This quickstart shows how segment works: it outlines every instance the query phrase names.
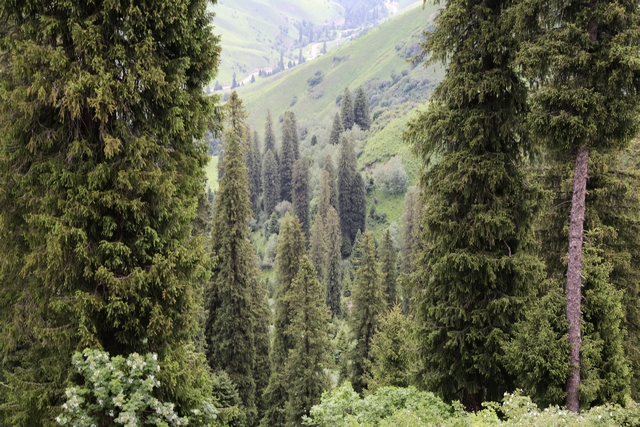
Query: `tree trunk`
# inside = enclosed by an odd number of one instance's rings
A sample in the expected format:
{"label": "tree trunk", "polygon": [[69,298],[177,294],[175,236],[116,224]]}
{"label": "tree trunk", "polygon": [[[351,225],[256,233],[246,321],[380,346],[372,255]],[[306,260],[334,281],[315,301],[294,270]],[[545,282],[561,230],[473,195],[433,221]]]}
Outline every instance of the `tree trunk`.
{"label": "tree trunk", "polygon": [[588,174],[588,161],[589,147],[585,145],[579,148],[576,159],[570,223],[569,246],[566,292],[566,313],[569,327],[568,336],[570,347],[570,359],[571,373],[567,381],[567,397],[566,401],[567,409],[573,412],[579,412],[580,359],[581,337],[581,288],[582,252],[584,228],[586,188]]}

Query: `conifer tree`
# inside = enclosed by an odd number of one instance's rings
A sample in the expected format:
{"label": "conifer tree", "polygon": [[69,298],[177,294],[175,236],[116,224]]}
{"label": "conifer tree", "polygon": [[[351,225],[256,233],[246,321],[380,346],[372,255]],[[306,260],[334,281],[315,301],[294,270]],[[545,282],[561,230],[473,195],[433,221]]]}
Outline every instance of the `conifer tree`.
{"label": "conifer tree", "polygon": [[344,243],[350,248],[357,232],[354,222],[353,214],[354,210],[353,199],[354,191],[353,187],[356,173],[356,155],[352,145],[347,137],[342,137],[338,159],[338,173],[337,180],[338,186],[340,219],[342,236]]}
{"label": "conifer tree", "polygon": [[279,201],[279,179],[278,166],[273,152],[269,149],[265,154],[264,161],[262,167],[262,189],[264,210],[267,215],[271,215]]}
{"label": "conifer tree", "polygon": [[388,307],[391,308],[397,304],[396,288],[397,270],[397,256],[395,248],[392,241],[389,229],[388,228],[383,237],[383,241],[379,247],[379,256],[378,258],[381,264],[382,272],[382,278],[383,288]]}
{"label": "conifer tree", "polygon": [[[264,286],[256,286],[254,289],[255,292],[254,297],[255,304],[254,305],[254,338],[256,353],[256,357],[254,373],[254,377],[256,385],[256,404],[258,411],[258,416],[260,420],[264,414],[268,410],[268,406],[263,397],[264,392],[268,386],[271,370],[271,362],[269,356],[270,347],[269,330],[271,322],[271,312],[268,305],[267,295]],[[257,425],[258,419],[253,424]]]}
{"label": "conifer tree", "polygon": [[309,159],[305,157],[297,160],[294,165],[293,174],[292,204],[293,212],[298,218],[301,224],[302,231],[307,239],[309,238],[311,222],[310,213],[310,199],[309,176]]}
{"label": "conifer tree", "polygon": [[352,207],[351,218],[352,233],[362,232],[365,230],[367,210],[366,209],[366,191],[364,181],[361,174],[356,171],[354,175],[354,178],[352,186],[352,201],[351,199]]}
{"label": "conifer tree", "polygon": [[370,392],[382,386],[407,387],[411,384],[412,356],[414,345],[412,341],[411,319],[404,315],[400,306],[396,304],[381,318],[379,327],[371,341],[371,360],[370,373],[366,378],[367,388]]}
{"label": "conifer tree", "polygon": [[215,263],[213,271],[210,293],[207,304],[209,313],[205,333],[208,345],[207,352],[209,363],[213,370],[224,370],[238,387],[239,394],[243,402],[248,424],[253,426],[257,421],[256,382],[254,376],[257,375],[256,333],[259,329],[258,324],[265,319],[259,314],[264,313],[264,298],[260,298],[257,265],[254,248],[249,239],[250,231],[247,223],[251,215],[249,200],[249,182],[248,171],[244,162],[244,152],[238,132],[242,129],[233,122],[239,116],[230,116],[230,128],[225,135],[224,148],[225,154],[223,167],[225,172],[220,182],[213,221],[212,240],[212,252]]}
{"label": "conifer tree", "polygon": [[261,426],[266,427],[284,426],[286,422],[286,406],[290,398],[286,386],[286,373],[284,369],[287,358],[295,343],[286,333],[292,320],[291,302],[287,299],[292,283],[298,272],[301,260],[305,255],[305,239],[298,219],[294,216],[286,215],[281,225],[277,248],[276,263],[277,286],[276,297],[275,318],[270,356],[272,368],[269,383],[264,394],[264,401],[268,408],[261,421]]}
{"label": "conifer tree", "polygon": [[265,125],[264,149],[265,155],[268,150],[270,150],[274,153],[276,153],[276,140],[273,128],[272,116],[270,110],[267,110],[267,113]]}
{"label": "conifer tree", "polygon": [[324,165],[323,170],[329,174],[326,185],[321,177],[321,192],[322,194],[323,184],[329,192],[329,199],[331,206],[333,206],[336,211],[339,212],[339,207],[338,186],[336,176],[336,172],[334,164],[332,159],[330,155],[326,155],[324,159]]}
{"label": "conifer tree", "polygon": [[326,304],[330,309],[333,316],[341,316],[341,238],[340,223],[338,215],[333,207],[329,207],[324,223],[326,250],[325,255],[323,275],[326,292]]}
{"label": "conifer tree", "polygon": [[339,145],[341,138],[340,140],[341,134],[345,131],[340,116],[337,112],[334,117],[334,121],[333,122],[329,140],[329,143],[333,145]]}
{"label": "conifer tree", "polygon": [[53,424],[69,377],[72,353],[85,347],[100,347],[112,354],[157,352],[164,375],[158,398],[177,403],[176,411],[187,414],[194,405],[196,395],[211,393],[197,385],[210,382],[206,366],[194,357],[191,371],[183,374],[168,368],[169,359],[179,365],[189,357],[189,344],[195,336],[206,255],[202,238],[191,234],[207,158],[206,146],[200,142],[208,125],[219,121],[215,106],[217,97],[204,97],[204,88],[214,76],[220,51],[205,1],[191,0],[146,3],[134,17],[130,8],[114,8],[100,2],[90,4],[74,2],[29,2],[0,2],[0,62],[0,236],[0,358],[3,370],[0,397],[0,425],[36,427]]}
{"label": "conifer tree", "polygon": [[350,319],[350,323],[352,334],[352,339],[356,340],[356,345],[350,353],[350,378],[355,391],[361,392],[366,385],[366,376],[370,375],[371,341],[378,327],[386,306],[382,288],[380,267],[376,259],[376,253],[373,235],[369,232],[364,232],[362,240],[362,258],[359,266],[355,273],[355,279],[353,284],[352,297],[353,307]]}
{"label": "conifer tree", "polygon": [[316,135],[314,134],[311,139],[310,144],[312,146],[316,146],[318,141]]}
{"label": "conifer tree", "polygon": [[259,210],[259,201],[262,190],[262,182],[261,178],[262,172],[262,155],[260,151],[260,145],[258,133],[254,130],[250,152],[247,165],[249,169],[250,181],[250,198],[253,212],[257,214]]}
{"label": "conifer tree", "polygon": [[637,77],[640,70],[639,53],[635,47],[640,43],[640,12],[635,1],[612,2],[608,0],[601,0],[589,3],[536,2],[530,11],[535,11],[533,15],[523,17],[523,22],[540,22],[536,36],[523,45],[520,55],[521,63],[530,80],[543,83],[534,87],[530,120],[534,135],[552,150],[574,155],[575,166],[569,242],[566,289],[566,311],[569,329],[571,375],[567,383],[567,408],[576,413],[579,409],[581,323],[581,286],[585,207],[589,153],[591,149],[606,150],[624,148],[635,135],[638,129],[637,118],[640,102],[640,81]]}
{"label": "conifer tree", "polygon": [[354,108],[351,94],[348,88],[345,88],[341,102],[340,116],[344,130],[349,130],[353,127],[354,121]]}
{"label": "conifer tree", "polygon": [[285,333],[294,344],[287,357],[285,369],[286,385],[289,396],[286,409],[288,426],[299,426],[303,415],[308,415],[312,406],[319,403],[322,393],[330,388],[331,382],[326,369],[330,367],[330,340],[327,330],[327,325],[330,319],[329,312],[324,302],[323,291],[311,261],[305,256],[300,261],[299,269],[286,297],[290,307],[291,321]]}
{"label": "conifer tree", "polygon": [[287,110],[285,113],[282,128],[282,149],[279,160],[280,182],[280,196],[282,200],[292,201],[293,175],[293,168],[294,164],[298,159],[299,155],[297,126],[294,113]]}
{"label": "conifer tree", "polygon": [[325,219],[319,212],[315,217],[311,229],[311,233],[309,247],[309,257],[315,268],[319,279],[324,280],[325,270],[325,262],[327,250],[327,245],[325,239]]}
{"label": "conifer tree", "polygon": [[354,123],[358,125],[362,130],[368,130],[371,125],[371,120],[369,108],[369,103],[367,95],[362,86],[357,89],[354,101]]}
{"label": "conifer tree", "polygon": [[500,357],[503,353],[502,342],[511,336],[513,324],[519,320],[543,278],[542,264],[526,250],[532,239],[532,225],[536,212],[534,188],[525,184],[522,153],[528,149],[526,137],[521,130],[527,106],[527,87],[515,73],[513,63],[518,41],[503,14],[513,1],[501,0],[490,3],[475,0],[471,2],[454,0],[448,3],[439,16],[436,30],[429,34],[423,46],[431,61],[446,61],[448,66],[446,77],[431,97],[430,109],[411,122],[406,136],[426,165],[421,180],[425,197],[423,244],[425,248],[420,255],[420,268],[415,275],[420,291],[416,296],[422,365],[420,380],[424,386],[437,391],[447,399],[460,399],[470,408],[477,409],[484,400],[498,399],[513,386]]}

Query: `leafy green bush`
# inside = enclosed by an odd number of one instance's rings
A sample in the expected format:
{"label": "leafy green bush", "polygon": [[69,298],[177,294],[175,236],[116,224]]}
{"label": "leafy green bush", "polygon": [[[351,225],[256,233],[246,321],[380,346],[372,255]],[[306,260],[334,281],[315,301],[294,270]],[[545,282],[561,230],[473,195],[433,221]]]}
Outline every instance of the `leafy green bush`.
{"label": "leafy green bush", "polygon": [[126,359],[121,356],[110,357],[108,353],[99,350],[85,349],[82,354],[77,353],[73,356],[72,363],[84,380],[84,384],[67,388],[66,393],[67,400],[62,406],[62,412],[56,419],[57,424],[78,427],[90,427],[110,425],[121,425],[129,427],[151,425],[166,427],[191,425],[204,427],[223,426],[218,416],[219,412],[214,405],[211,399],[201,402],[200,408],[192,410],[191,414],[181,416],[176,412],[174,403],[159,401],[153,394],[153,389],[161,385],[156,376],[160,370],[155,352],[142,356],[136,353],[130,354]]}
{"label": "leafy green bush", "polygon": [[432,393],[419,391],[413,388],[382,387],[364,398],[359,397],[348,382],[332,392],[323,394],[321,403],[310,410],[310,417],[305,418],[304,424],[322,427],[423,427],[432,426],[455,427],[514,427],[518,426],[537,427],[589,427],[640,426],[640,405],[630,400],[623,406],[609,404],[592,408],[578,415],[556,406],[541,410],[527,397],[518,392],[505,395],[502,403],[490,402],[483,404],[484,409],[475,413],[467,413],[458,401],[449,406]]}

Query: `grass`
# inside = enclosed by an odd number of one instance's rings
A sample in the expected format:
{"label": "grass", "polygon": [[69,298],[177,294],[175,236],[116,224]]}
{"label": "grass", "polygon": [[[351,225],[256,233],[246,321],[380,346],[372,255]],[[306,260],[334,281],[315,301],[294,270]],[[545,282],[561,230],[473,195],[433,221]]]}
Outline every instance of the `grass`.
{"label": "grass", "polygon": [[217,79],[221,82],[231,82],[232,74],[236,71],[238,80],[244,75],[255,68],[273,65],[280,55],[274,48],[281,28],[287,28],[287,37],[290,41],[298,37],[298,31],[292,23],[304,20],[319,26],[323,23],[339,22],[343,12],[342,7],[334,0],[223,0],[209,9],[216,14],[214,21],[214,33],[221,35],[222,57]]}
{"label": "grass", "polygon": [[[419,78],[426,77],[436,80],[442,75],[442,71],[429,69],[419,66],[412,69],[405,59],[396,52],[396,45],[414,42],[425,29],[431,16],[441,6],[428,4],[425,9],[413,8],[399,15],[385,24],[373,29],[363,36],[314,60],[238,89],[240,95],[249,114],[248,123],[261,131],[264,127],[266,112],[269,108],[275,118],[289,108],[299,117],[305,116],[320,119],[333,116],[337,109],[335,99],[348,87],[353,89],[371,79],[388,79],[393,71],[399,72],[405,70]],[[310,91],[307,81],[317,71],[323,71],[324,80]],[[297,103],[291,108],[290,104],[294,96],[298,97]]]}

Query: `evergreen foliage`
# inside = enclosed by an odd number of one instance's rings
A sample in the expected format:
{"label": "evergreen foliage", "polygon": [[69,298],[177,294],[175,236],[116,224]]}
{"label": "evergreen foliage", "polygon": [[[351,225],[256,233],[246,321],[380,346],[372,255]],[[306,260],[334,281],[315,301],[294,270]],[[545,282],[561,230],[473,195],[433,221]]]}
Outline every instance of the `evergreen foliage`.
{"label": "evergreen foliage", "polygon": [[[366,220],[366,195],[362,178],[356,170],[357,164],[356,155],[352,144],[348,138],[343,137],[340,146],[338,161],[338,189],[339,207],[343,246],[349,248],[352,246],[358,230],[364,230],[364,223]],[[343,255],[348,255],[350,252],[350,248],[348,254],[343,251]]]}
{"label": "evergreen foliage", "polygon": [[264,297],[260,297],[256,256],[250,238],[248,222],[251,217],[249,198],[249,182],[248,171],[244,161],[245,155],[239,133],[242,129],[241,116],[236,114],[229,117],[229,125],[224,141],[223,177],[220,181],[212,228],[212,252],[214,263],[210,293],[207,304],[209,315],[206,323],[207,357],[213,371],[224,370],[237,386],[246,413],[248,426],[257,423],[256,374],[257,357],[256,348],[256,333],[259,323],[265,320],[258,314],[266,312]]}
{"label": "evergreen foliage", "polygon": [[268,150],[270,150],[274,153],[276,153],[276,140],[273,128],[272,116],[270,110],[267,110],[266,120],[265,125],[264,149],[265,155]]}
{"label": "evergreen foliage", "polygon": [[362,236],[362,258],[358,268],[355,273],[355,279],[353,285],[352,296],[353,308],[349,319],[352,333],[352,338],[356,341],[356,345],[350,353],[350,377],[354,390],[361,392],[366,386],[366,377],[370,375],[371,349],[371,341],[380,323],[380,318],[384,313],[386,304],[380,279],[381,275],[380,266],[376,259],[376,251],[373,235],[369,232],[365,232]]}
{"label": "evergreen foliage", "polygon": [[280,195],[279,188],[279,177],[278,166],[273,152],[270,149],[266,151],[262,167],[262,185],[263,203],[264,211],[267,215],[271,215],[274,211],[275,207],[280,201],[279,196]]}
{"label": "evergreen foliage", "polygon": [[282,150],[279,159],[280,185],[280,196],[281,200],[292,201],[293,178],[293,171],[294,163],[299,159],[299,143],[295,116],[293,112],[285,112],[282,128]]}
{"label": "evergreen foliage", "polygon": [[448,61],[447,75],[431,97],[430,109],[411,122],[405,135],[425,164],[421,178],[425,197],[423,246],[420,257],[421,268],[415,274],[419,291],[416,295],[419,345],[422,370],[419,375],[422,386],[438,391],[445,399],[459,399],[476,411],[483,399],[500,397],[514,386],[501,361],[502,343],[511,336],[513,324],[522,318],[523,310],[537,290],[543,275],[542,263],[526,250],[533,238],[532,225],[537,211],[535,191],[525,183],[521,155],[527,148],[525,135],[521,131],[527,104],[527,87],[512,69],[517,41],[502,14],[512,1],[501,0],[488,4],[481,1],[451,1],[439,15],[436,30],[429,34],[423,46],[425,54],[431,54],[430,61]]}
{"label": "evergreen foliage", "polygon": [[3,370],[0,397],[0,425],[33,426],[53,425],[69,377],[72,353],[86,347],[99,347],[113,355],[156,352],[166,377],[177,384],[172,388],[163,382],[156,392],[163,401],[175,402],[181,414],[194,408],[187,396],[200,392],[186,378],[193,374],[205,379],[209,376],[205,364],[194,363],[190,373],[178,373],[165,368],[169,355],[184,359],[184,346],[195,336],[206,260],[203,239],[191,233],[208,158],[206,145],[199,143],[207,127],[218,122],[217,97],[204,97],[204,88],[214,76],[220,50],[204,0],[161,1],[116,9],[103,2],[28,2],[0,2],[0,200],[0,358]]}
{"label": "evergreen foliage", "polygon": [[[326,184],[324,181],[324,173],[321,179],[321,194],[326,194],[323,192],[328,191],[330,203],[338,213],[339,211],[339,203],[338,188],[336,176],[336,172],[334,164],[332,159],[330,155],[327,155],[324,159],[324,165],[323,170],[329,173]],[[324,196],[321,196],[322,201]]]}
{"label": "evergreen foliage", "polygon": [[370,375],[366,378],[367,388],[370,392],[382,386],[408,387],[411,382],[412,366],[414,347],[412,340],[411,319],[404,315],[400,306],[396,303],[381,319],[379,327],[371,341],[371,360]]}
{"label": "evergreen foliage", "polygon": [[341,102],[340,116],[344,130],[349,130],[353,127],[354,121],[354,107],[351,94],[348,88],[345,88]]}
{"label": "evergreen foliage", "polygon": [[327,245],[325,239],[325,219],[319,212],[315,217],[311,229],[311,233],[309,245],[309,258],[316,270],[318,277],[323,280],[325,273],[325,261],[327,250]]}
{"label": "evergreen foliage", "polygon": [[[396,291],[397,269],[397,256],[395,248],[392,241],[389,229],[388,228],[384,234],[382,242],[378,248],[379,254],[378,258],[380,262],[382,271],[382,280],[383,288],[388,307],[391,308],[398,304]],[[399,385],[397,384],[389,384],[392,385]]]}
{"label": "evergreen foliage", "polygon": [[252,209],[255,214],[259,213],[260,201],[260,196],[262,192],[262,155],[260,151],[260,143],[258,133],[254,130],[252,141],[251,148],[247,156],[247,166],[249,170],[250,180],[250,197]]}
{"label": "evergreen foliage", "polygon": [[312,406],[318,403],[323,392],[329,389],[331,382],[326,369],[330,367],[330,342],[327,327],[330,317],[329,312],[324,302],[322,286],[317,277],[316,272],[310,260],[306,256],[301,259],[299,268],[286,297],[290,307],[291,321],[285,333],[293,344],[286,360],[285,374],[286,378],[286,388],[289,394],[289,399],[287,403],[287,426],[299,426],[303,415],[308,415]]}
{"label": "evergreen foliage", "polygon": [[324,264],[324,281],[326,292],[326,304],[330,309],[333,316],[341,316],[341,240],[340,223],[338,215],[333,207],[329,207],[324,223],[324,239],[326,243],[326,249]]}
{"label": "evergreen foliage", "polygon": [[313,134],[310,143],[311,146],[316,146],[318,142],[318,140],[315,134]]}
{"label": "evergreen foliage", "polygon": [[297,160],[294,165],[293,172],[292,206],[293,212],[299,219],[303,233],[307,239],[309,239],[311,222],[310,213],[309,163],[309,159],[305,157]]}
{"label": "evergreen foliage", "polygon": [[[588,158],[590,149],[604,150],[624,148],[637,133],[638,123],[640,80],[640,54],[636,48],[640,42],[640,12],[636,1],[612,2],[608,0],[600,0],[589,3],[572,3],[537,1],[518,10],[520,20],[526,27],[516,29],[523,32],[530,30],[535,36],[523,44],[519,54],[519,62],[530,81],[541,83],[533,85],[530,119],[532,133],[551,150],[575,157],[575,168],[569,242],[566,289],[567,301],[566,309],[569,329],[571,375],[567,383],[567,408],[576,413],[579,409],[581,318],[583,262],[583,251],[586,189],[588,176]],[[529,29],[533,22],[538,25]]]}
{"label": "evergreen foliage", "polygon": [[353,106],[354,114],[354,123],[358,125],[362,130],[368,130],[371,126],[371,118],[369,108],[369,101],[364,89],[361,85],[357,90],[356,93]]}
{"label": "evergreen foliage", "polygon": [[289,393],[286,387],[286,377],[285,364],[290,351],[296,345],[286,333],[292,321],[292,309],[288,297],[293,281],[298,272],[301,260],[305,255],[305,240],[298,218],[287,214],[281,224],[277,248],[276,263],[277,286],[276,297],[275,317],[270,355],[272,368],[269,383],[264,394],[264,401],[268,408],[261,421],[261,426],[268,427],[285,426],[287,419],[286,407],[289,400]]}
{"label": "evergreen foliage", "polygon": [[344,127],[341,120],[340,116],[337,112],[334,117],[334,118],[330,135],[329,139],[329,143],[333,145],[337,145],[340,143],[341,139],[340,140],[341,135],[344,131]]}

